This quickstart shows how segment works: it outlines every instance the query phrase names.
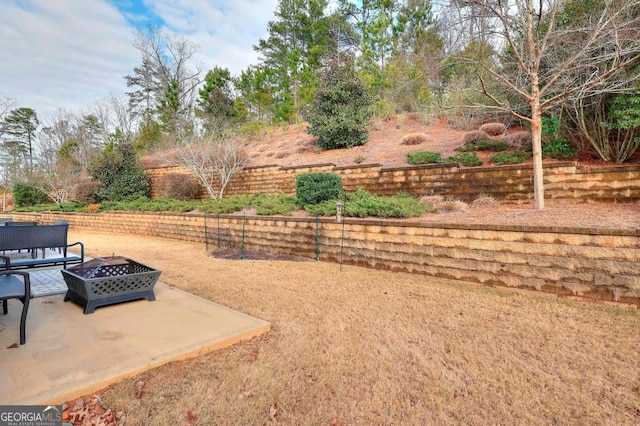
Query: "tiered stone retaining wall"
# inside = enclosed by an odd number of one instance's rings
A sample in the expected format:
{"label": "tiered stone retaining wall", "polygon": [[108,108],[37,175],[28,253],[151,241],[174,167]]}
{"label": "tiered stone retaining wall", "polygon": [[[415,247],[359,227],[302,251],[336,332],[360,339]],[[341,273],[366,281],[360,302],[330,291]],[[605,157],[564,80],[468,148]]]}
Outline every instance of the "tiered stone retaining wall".
{"label": "tiered stone retaining wall", "polygon": [[[347,167],[336,167],[330,163],[298,167],[264,166],[243,169],[233,177],[226,190],[227,195],[247,193],[262,193],[295,195],[295,179],[298,174],[310,172],[329,172],[341,175],[344,189],[348,192],[363,189],[371,193],[382,195],[394,195],[401,191],[417,196],[436,194],[455,199],[470,201],[482,194],[490,195],[500,200],[513,203],[531,203],[533,199],[533,173],[531,164],[475,168],[462,168],[455,165],[433,165],[387,168],[378,164]],[[545,199],[550,202],[640,202],[640,167],[635,166],[588,169],[579,168],[575,162],[545,163],[544,171]],[[158,185],[161,177],[169,173],[189,173],[184,169],[173,167],[147,170],[151,177],[153,197],[158,195]],[[207,197],[204,189],[199,196]]]}
{"label": "tiered stone retaining wall", "polygon": [[516,226],[436,224],[386,220],[346,219],[343,225],[336,223],[334,218],[303,218],[224,215],[206,217],[200,214],[106,212],[97,214],[81,213],[24,213],[4,214],[18,220],[34,220],[43,225],[64,218],[74,228],[103,232],[127,233],[202,242],[205,250],[205,228],[212,248],[219,242],[239,247],[244,233],[244,248],[314,258],[317,252],[320,260],[387,270],[421,274],[495,286],[504,286],[553,293],[560,295],[640,305],[640,229],[596,229]]}

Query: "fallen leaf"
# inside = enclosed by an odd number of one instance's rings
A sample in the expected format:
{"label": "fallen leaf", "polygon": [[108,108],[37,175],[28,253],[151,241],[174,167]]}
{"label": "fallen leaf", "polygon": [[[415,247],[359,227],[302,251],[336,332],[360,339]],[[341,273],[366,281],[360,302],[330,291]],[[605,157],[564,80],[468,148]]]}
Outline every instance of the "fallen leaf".
{"label": "fallen leaf", "polygon": [[249,391],[243,391],[239,394],[238,398],[240,399],[247,398],[251,397],[253,394],[252,390],[247,390]]}
{"label": "fallen leaf", "polygon": [[7,349],[12,349],[17,348],[20,346],[16,343],[13,344],[7,347]]}
{"label": "fallen leaf", "polygon": [[93,396],[93,403],[95,404],[102,405],[102,399],[101,395],[96,394],[94,395]]}
{"label": "fallen leaf", "polygon": [[278,407],[277,402],[274,401],[270,408],[270,417],[272,421],[275,421],[277,416],[278,416]]}
{"label": "fallen leaf", "polygon": [[146,385],[144,381],[139,381],[136,383],[135,390],[135,396],[138,400],[139,399],[143,396],[145,385]]}
{"label": "fallen leaf", "polygon": [[194,411],[190,410],[187,413],[187,418],[188,422],[190,422],[194,421],[197,417],[193,412]]}
{"label": "fallen leaf", "polygon": [[85,404],[84,400],[80,398],[81,399],[77,399],[74,404],[70,411],[74,412],[77,411],[78,411],[84,408]]}
{"label": "fallen leaf", "polygon": [[114,417],[112,412],[110,408],[101,415],[101,417],[106,421],[109,423],[113,422],[113,417]]}

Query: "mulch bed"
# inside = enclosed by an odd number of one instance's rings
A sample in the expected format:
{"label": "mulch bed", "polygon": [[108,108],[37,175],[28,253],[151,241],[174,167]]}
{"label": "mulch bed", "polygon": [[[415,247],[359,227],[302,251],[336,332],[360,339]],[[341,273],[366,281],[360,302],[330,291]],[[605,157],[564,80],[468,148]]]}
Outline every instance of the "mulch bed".
{"label": "mulch bed", "polygon": [[244,250],[244,258],[241,257],[241,250],[237,248],[229,248],[227,249],[220,249],[209,253],[210,256],[215,258],[231,260],[266,260],[307,262],[313,260],[308,258],[297,256],[251,250]]}

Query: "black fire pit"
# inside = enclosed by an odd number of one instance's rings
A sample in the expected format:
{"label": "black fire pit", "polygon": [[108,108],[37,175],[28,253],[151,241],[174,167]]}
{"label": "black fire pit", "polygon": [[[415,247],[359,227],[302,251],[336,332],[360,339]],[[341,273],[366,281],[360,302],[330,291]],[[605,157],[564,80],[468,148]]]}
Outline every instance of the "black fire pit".
{"label": "black fire pit", "polygon": [[153,289],[162,271],[144,265],[128,258],[116,256],[101,258],[96,258],[89,261],[61,271],[68,288],[64,301],[72,300],[84,307],[84,314],[92,314],[97,306],[101,306],[146,298],[150,301],[155,301]]}

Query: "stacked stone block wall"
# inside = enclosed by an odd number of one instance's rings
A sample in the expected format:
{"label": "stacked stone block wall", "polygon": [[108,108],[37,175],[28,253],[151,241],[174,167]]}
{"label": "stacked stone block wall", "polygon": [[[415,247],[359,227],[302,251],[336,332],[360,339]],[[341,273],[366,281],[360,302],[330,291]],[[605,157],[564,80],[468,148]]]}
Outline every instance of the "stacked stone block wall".
{"label": "stacked stone block wall", "polygon": [[[470,201],[481,195],[490,195],[499,200],[512,203],[530,203],[533,199],[533,172],[530,164],[475,168],[463,168],[453,164],[448,164],[387,168],[379,164],[338,167],[331,164],[314,165],[294,167],[268,166],[245,168],[233,177],[224,194],[262,193],[295,195],[295,181],[298,174],[310,172],[327,172],[339,174],[342,178],[342,185],[348,193],[361,188],[371,193],[382,195],[394,195],[401,191],[417,196],[437,194],[455,199]],[[550,202],[640,202],[640,167],[635,166],[588,169],[579,168],[575,162],[557,162],[544,165],[545,199]],[[161,177],[172,172],[189,173],[184,169],[176,168],[149,169],[152,185],[152,196],[158,197],[158,183]],[[208,196],[203,189],[199,196]]]}
{"label": "stacked stone block wall", "polygon": [[[386,220],[346,219],[343,225],[336,223],[334,218],[303,218],[224,215],[219,216],[198,214],[112,212],[95,214],[83,213],[22,213],[6,214],[17,220],[34,220],[41,224],[53,223],[58,219],[66,219],[72,228],[113,233],[126,233],[201,242],[205,251],[205,231],[211,250],[221,241],[225,247],[240,248],[243,236],[245,249],[314,258],[318,255],[320,261],[339,262],[371,268],[420,274],[494,286],[502,286],[546,292],[567,296],[640,305],[640,229],[604,229],[479,225],[446,225]],[[125,255],[135,256],[135,249]]]}

